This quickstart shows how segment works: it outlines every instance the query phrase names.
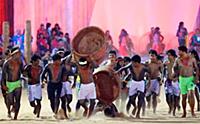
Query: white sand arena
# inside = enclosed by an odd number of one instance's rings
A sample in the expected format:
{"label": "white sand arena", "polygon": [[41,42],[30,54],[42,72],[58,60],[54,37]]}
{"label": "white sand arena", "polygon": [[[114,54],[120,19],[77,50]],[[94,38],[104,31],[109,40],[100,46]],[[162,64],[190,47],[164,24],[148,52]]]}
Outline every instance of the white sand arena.
{"label": "white sand arena", "polygon": [[[76,97],[75,95],[71,105],[72,109],[72,111],[70,114],[70,119],[66,120],[57,120],[54,118],[50,108],[50,104],[47,98],[47,94],[46,89],[47,88],[43,89],[43,98],[42,103],[41,116],[39,119],[35,117],[36,116],[32,114],[33,108],[30,107],[27,96],[27,91],[23,89],[23,93],[21,103],[21,107],[17,121],[10,120],[7,116],[7,112],[3,99],[2,95],[1,94],[0,101],[1,104],[0,109],[0,123],[6,124],[6,123],[25,124],[30,123],[28,124],[43,123],[53,124],[56,123],[63,124],[61,123],[76,124],[105,124],[120,124],[124,123],[128,124],[137,123],[137,124],[144,123],[151,123],[155,124],[166,123],[185,123],[189,124],[200,123],[200,112],[196,112],[197,116],[197,118],[192,118],[190,114],[189,107],[189,105],[187,105],[188,111],[187,117],[186,119],[180,118],[181,114],[182,111],[177,111],[177,115],[178,116],[174,117],[173,116],[168,114],[168,109],[167,105],[165,101],[165,97],[163,89],[163,85],[162,87],[161,95],[160,97],[161,101],[158,105],[157,113],[154,115],[151,109],[147,109],[146,111],[146,115],[142,117],[141,115],[142,119],[136,119],[128,116],[123,118],[109,118],[105,117],[103,113],[100,112],[93,116],[89,119],[85,119],[80,116],[75,116],[75,114],[74,110],[75,110]],[[74,93],[76,94],[75,91],[74,89]]]}

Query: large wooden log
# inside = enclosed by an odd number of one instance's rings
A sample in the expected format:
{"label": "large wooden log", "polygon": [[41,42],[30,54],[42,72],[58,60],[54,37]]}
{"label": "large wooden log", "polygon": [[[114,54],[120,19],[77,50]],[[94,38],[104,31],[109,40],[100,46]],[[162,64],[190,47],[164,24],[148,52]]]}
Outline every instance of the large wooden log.
{"label": "large wooden log", "polygon": [[100,28],[92,26],[84,28],[77,33],[72,42],[73,52],[73,59],[76,61],[78,61],[80,57],[90,57],[94,58],[92,60],[96,62],[98,64],[100,64],[105,58],[107,47],[107,45],[105,41],[105,37],[104,33]]}
{"label": "large wooden log", "polygon": [[95,70],[95,72],[93,74],[94,81],[96,85],[97,99],[101,101],[102,103],[106,105],[110,105],[119,95],[120,89],[120,80],[118,76],[114,73],[114,71],[110,65],[105,65],[107,66],[101,66]]}
{"label": "large wooden log", "polygon": [[24,41],[25,45],[25,56],[26,62],[30,62],[31,56],[31,21],[29,20],[26,21],[25,34],[25,43]]}

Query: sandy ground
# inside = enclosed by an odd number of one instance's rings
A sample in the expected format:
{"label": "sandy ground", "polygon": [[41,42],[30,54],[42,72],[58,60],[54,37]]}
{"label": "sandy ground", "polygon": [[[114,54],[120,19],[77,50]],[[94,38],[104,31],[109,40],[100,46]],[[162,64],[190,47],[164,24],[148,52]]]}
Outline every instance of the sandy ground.
{"label": "sandy ground", "polygon": [[146,115],[141,117],[143,118],[141,119],[136,119],[127,115],[127,117],[121,118],[109,118],[105,117],[103,113],[100,112],[93,116],[89,119],[85,119],[80,116],[75,116],[74,110],[75,106],[76,100],[75,96],[71,105],[72,109],[73,109],[71,113],[68,115],[70,115],[70,119],[66,120],[57,120],[53,117],[53,113],[51,111],[49,102],[47,98],[47,96],[46,89],[43,90],[43,96],[42,105],[41,116],[40,118],[36,118],[33,114],[32,112],[33,110],[30,106],[28,101],[27,92],[28,91],[24,90],[23,91],[20,113],[19,111],[19,116],[17,121],[13,121],[8,118],[7,117],[7,111],[5,105],[3,101],[2,95],[1,94],[0,101],[1,105],[0,106],[0,123],[4,124],[13,122],[16,124],[24,124],[31,123],[29,124],[44,123],[53,124],[58,123],[63,124],[61,123],[76,124],[84,124],[82,123],[89,124],[120,124],[124,123],[128,124],[137,123],[137,124],[148,123],[158,124],[163,123],[184,123],[189,124],[200,123],[200,112],[196,112],[197,116],[197,118],[192,118],[189,112],[189,106],[187,106],[188,108],[188,116],[186,119],[180,118],[181,114],[182,111],[177,111],[177,115],[178,116],[174,117],[173,116],[168,114],[168,108],[165,99],[163,88],[162,87],[161,95],[160,97],[161,101],[158,105],[157,113],[153,114],[151,109],[147,110],[146,111]]}

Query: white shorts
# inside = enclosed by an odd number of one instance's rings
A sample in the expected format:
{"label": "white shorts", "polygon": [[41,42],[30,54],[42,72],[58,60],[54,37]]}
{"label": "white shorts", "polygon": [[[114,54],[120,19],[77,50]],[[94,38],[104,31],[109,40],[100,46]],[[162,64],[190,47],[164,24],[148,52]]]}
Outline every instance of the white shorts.
{"label": "white shorts", "polygon": [[79,92],[78,93],[78,100],[89,99],[87,100],[92,99],[96,99],[96,90],[95,85],[93,82],[88,84],[83,84],[81,83]]}
{"label": "white shorts", "polygon": [[129,88],[129,96],[131,96],[137,94],[138,90],[139,91],[144,93],[145,89],[145,83],[142,79],[142,81],[137,81],[131,80],[128,85],[130,86],[128,86]]}
{"label": "white shorts", "polygon": [[160,89],[160,84],[158,80],[157,79],[153,79],[152,81],[151,79],[151,83],[149,89],[147,89],[146,96],[149,96],[153,94],[151,93],[156,93],[154,94],[159,95]]}
{"label": "white shorts", "polygon": [[175,81],[172,81],[170,87],[168,84],[165,88],[166,95],[167,94],[172,94],[170,95],[180,96],[180,89],[178,81],[174,82]]}
{"label": "white shorts", "polygon": [[62,97],[69,94],[71,95],[72,94],[72,90],[70,82],[66,81],[67,82],[63,82],[62,85],[61,95],[60,96]]}
{"label": "white shorts", "polygon": [[41,84],[36,84],[32,85],[28,85],[28,98],[30,102],[31,102],[37,99],[40,100],[42,99],[42,89]]}

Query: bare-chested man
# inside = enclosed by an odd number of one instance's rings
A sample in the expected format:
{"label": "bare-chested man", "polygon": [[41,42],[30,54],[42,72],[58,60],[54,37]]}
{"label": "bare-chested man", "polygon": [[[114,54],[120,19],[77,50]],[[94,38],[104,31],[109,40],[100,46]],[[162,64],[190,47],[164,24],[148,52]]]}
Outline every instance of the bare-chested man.
{"label": "bare-chested man", "polygon": [[[57,54],[56,54],[51,58],[53,59],[53,63],[48,64],[45,68],[42,74],[42,80],[43,82],[46,77],[47,74],[48,78],[47,85],[48,98],[49,98],[52,111],[55,113],[55,117],[58,117],[56,116],[59,108],[60,99],[62,87],[62,80],[64,76],[66,71],[64,66],[62,66],[61,61],[61,56]],[[66,113],[64,113],[66,118],[67,118],[67,117]],[[64,107],[63,110],[65,109]]]}
{"label": "bare-chested man", "polygon": [[163,66],[162,62],[160,62],[157,58],[158,55],[156,51],[154,50],[150,50],[149,53],[150,57],[150,61],[147,65],[147,66],[149,70],[149,78],[152,80],[146,85],[149,85],[149,89],[146,90],[146,98],[148,103],[148,107],[150,107],[150,104],[151,98],[152,96],[152,100],[153,112],[154,113],[156,112],[157,102],[157,96],[158,96],[160,92],[161,78],[160,79]]}
{"label": "bare-chested man", "polygon": [[25,66],[24,71],[24,77],[25,75],[28,79],[28,97],[31,107],[35,108],[34,109],[33,113],[38,117],[40,116],[41,105],[42,95],[42,88],[40,80],[41,72],[42,74],[43,69],[39,64],[40,60],[41,60],[40,56],[39,56],[35,54],[31,57],[31,64],[27,64],[29,65]]}
{"label": "bare-chested man", "polygon": [[[134,107],[132,113],[134,116],[137,109],[136,118],[140,118],[140,112],[141,108],[144,103],[145,93],[145,83],[144,78],[146,73],[148,73],[148,69],[142,64],[141,63],[141,57],[138,55],[134,55],[132,58],[132,63],[120,69],[119,72],[123,70],[128,68],[130,72],[131,76],[131,82],[130,80],[128,85],[129,91],[129,101],[128,103],[132,104]],[[131,106],[127,105],[127,111],[129,114],[129,110]],[[135,102],[137,97],[138,97],[138,101],[137,108]]]}
{"label": "bare-chested man", "polygon": [[172,73],[174,63],[177,56],[175,50],[171,49],[167,51],[168,60],[164,63],[165,70],[166,74],[165,89],[166,96],[166,100],[169,107],[169,112],[168,112],[170,115],[173,110],[173,116],[175,116],[176,107],[180,106],[179,105],[180,91],[178,80],[178,78],[174,75]]}
{"label": "bare-chested man", "polygon": [[[200,89],[200,83],[198,83],[197,85],[196,83],[195,90],[195,94],[197,102],[197,111],[200,111],[200,93],[199,95]],[[190,55],[195,58],[195,59],[197,63],[198,68],[200,69],[200,61],[198,53],[196,50],[192,50],[188,52],[190,53]]]}
{"label": "bare-chested man", "polygon": [[69,51],[64,52],[66,51],[62,48],[59,48],[57,52],[57,54],[61,56],[62,58],[61,57],[62,64],[65,68],[66,72],[62,80],[62,84],[61,97],[61,104],[62,108],[64,111],[64,113],[67,113],[66,108],[66,103],[67,105],[68,112],[72,112],[71,111],[70,103],[72,102],[72,85],[75,81],[74,82],[74,77],[72,69],[72,65],[71,58],[70,54],[71,52]]}
{"label": "bare-chested man", "polygon": [[[194,95],[195,83],[199,83],[198,78],[199,72],[197,64],[195,59],[188,55],[187,50],[188,49],[184,46],[181,46],[178,48],[179,52],[179,56],[176,60],[174,66],[174,70],[175,74],[179,76],[180,88],[182,96],[182,103],[183,113],[182,117],[185,118],[186,116],[186,102],[188,96],[188,98],[189,104],[191,109],[191,113],[194,118],[195,116],[194,108],[195,102]],[[196,72],[195,74],[195,78],[194,76],[194,72]]]}
{"label": "bare-chested man", "polygon": [[71,111],[70,103],[72,102],[72,85],[74,82],[74,78],[73,74],[74,75],[72,70],[71,63],[67,61],[64,61],[63,63],[66,69],[66,73],[62,81],[62,85],[61,98],[62,104],[60,105],[64,106],[61,108],[65,108],[64,111],[65,113],[66,111],[66,105],[67,103],[67,108],[70,113]]}
{"label": "bare-chested man", "polygon": [[[3,59],[2,57],[0,61],[1,73],[1,79],[2,79],[2,70],[4,62],[5,62],[9,59],[11,55],[9,54],[11,54],[11,50],[9,49],[7,49],[5,53],[5,58]],[[3,89],[2,82],[1,83],[1,89],[4,100],[4,102],[7,108],[7,101],[6,94],[6,90]],[[10,116],[9,114],[8,116]],[[1,80],[1,81],[2,81],[2,80]]]}
{"label": "bare-chested man", "polygon": [[[97,111],[104,111],[105,116],[110,117],[120,117],[124,115],[116,109],[118,108],[114,105],[117,104],[117,100],[116,99],[115,104],[111,103],[109,104],[111,105],[107,105],[103,103],[103,102],[99,100],[98,104],[97,102]],[[118,70],[117,65],[117,54],[115,50],[111,50],[110,52],[109,50],[108,58],[107,60],[103,62],[100,66],[108,66],[112,71],[117,70]],[[122,96],[121,99],[119,95],[119,98],[117,98],[123,100],[121,101],[122,107],[125,102],[126,97],[124,98],[125,95],[121,95],[121,94],[122,93],[118,94]],[[101,109],[98,110],[98,108],[99,108]],[[121,108],[124,109],[124,107]]]}
{"label": "bare-chested man", "polygon": [[[88,118],[92,115],[95,106],[96,94],[96,90],[95,85],[93,79],[93,75],[94,67],[95,67],[93,63],[88,61],[86,58],[81,57],[79,60],[78,65],[77,63],[78,68],[78,72],[80,76],[80,83],[81,83],[79,92],[78,93],[78,102],[84,109],[83,117],[84,116]],[[89,109],[88,108],[86,104],[86,101],[88,100],[90,104]],[[79,106],[76,110],[77,111],[79,110]]]}
{"label": "bare-chested man", "polygon": [[8,113],[11,118],[11,106],[14,106],[14,110],[15,114],[14,116],[14,120],[17,120],[17,118],[19,111],[20,108],[21,92],[22,91],[20,79],[22,71],[23,71],[23,64],[21,58],[21,53],[19,47],[13,47],[11,51],[11,57],[5,62],[3,66],[2,81],[2,85],[4,90],[6,91],[7,95],[6,94],[7,99],[7,103]]}

